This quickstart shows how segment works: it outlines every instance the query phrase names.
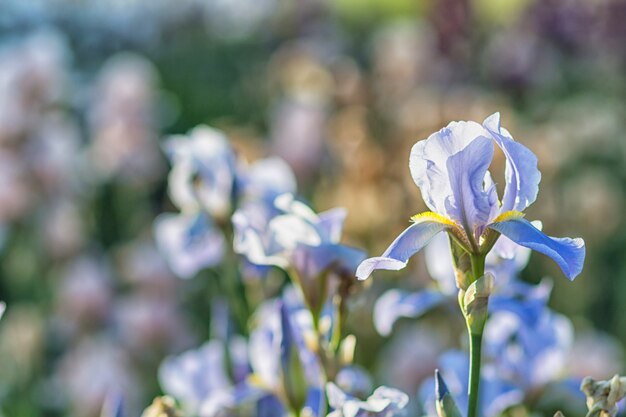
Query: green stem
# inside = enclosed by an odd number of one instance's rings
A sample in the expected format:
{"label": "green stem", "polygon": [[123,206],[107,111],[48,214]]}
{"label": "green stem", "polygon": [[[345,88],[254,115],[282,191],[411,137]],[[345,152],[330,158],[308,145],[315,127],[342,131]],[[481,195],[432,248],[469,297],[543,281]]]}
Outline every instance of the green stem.
{"label": "green stem", "polygon": [[[470,369],[468,385],[468,393],[469,397],[468,406],[467,417],[476,417],[479,398],[479,391],[481,368],[481,355],[483,330],[486,317],[482,320],[477,318],[479,323],[478,328],[474,325],[471,329],[469,319],[466,317],[467,326],[469,338],[470,356]],[[485,256],[471,254],[472,283],[484,275],[485,263]]]}
{"label": "green stem", "polygon": [[469,388],[469,396],[467,417],[477,417],[477,408],[479,396],[479,388],[481,368],[481,357],[482,337],[482,333],[478,334],[472,334],[470,331],[470,365]]}
{"label": "green stem", "polygon": [[484,275],[485,263],[485,256],[477,255],[471,255],[471,265],[473,278],[472,276],[472,282],[476,281],[479,278]]}

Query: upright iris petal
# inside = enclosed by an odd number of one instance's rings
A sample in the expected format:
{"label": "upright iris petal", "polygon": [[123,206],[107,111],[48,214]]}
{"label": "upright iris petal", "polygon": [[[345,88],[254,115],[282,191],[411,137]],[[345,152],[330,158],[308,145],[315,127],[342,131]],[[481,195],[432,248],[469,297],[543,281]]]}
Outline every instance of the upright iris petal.
{"label": "upright iris petal", "polygon": [[512,210],[518,211],[522,211],[535,201],[538,193],[538,186],[542,176],[537,168],[537,158],[530,150],[521,144],[515,141],[507,130],[501,127],[499,113],[496,113],[486,118],[482,125],[489,131],[495,141],[502,150],[506,158],[505,175],[505,188],[500,211],[502,213]]}
{"label": "upright iris petal", "polygon": [[488,222],[492,206],[494,202],[483,188],[483,182],[493,155],[493,144],[488,138],[478,137],[462,150],[448,158],[447,164],[452,191],[452,195],[445,201],[450,217],[463,227],[468,235],[477,240],[482,232],[482,228]]}
{"label": "upright iris petal", "polygon": [[431,210],[463,225],[464,219],[468,219],[470,227],[478,222],[486,223],[490,205],[489,197],[482,187],[484,177],[493,155],[493,146],[488,132],[476,122],[452,122],[448,126],[433,134],[426,140],[418,142],[412,149],[409,166],[416,185],[421,189],[424,200]]}

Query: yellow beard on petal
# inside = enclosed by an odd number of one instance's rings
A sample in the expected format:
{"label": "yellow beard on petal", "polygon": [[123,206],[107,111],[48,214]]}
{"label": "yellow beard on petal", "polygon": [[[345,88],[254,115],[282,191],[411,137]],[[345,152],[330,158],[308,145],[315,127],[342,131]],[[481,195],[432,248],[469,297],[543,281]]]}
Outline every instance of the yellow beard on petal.
{"label": "yellow beard on petal", "polygon": [[526,215],[523,212],[512,210],[503,213],[498,216],[494,219],[492,223],[496,223],[509,220],[522,218]]}
{"label": "yellow beard on petal", "polygon": [[457,226],[456,223],[442,215],[428,211],[430,212],[425,212],[412,216],[411,219],[414,223],[420,223],[429,221],[443,224],[451,226]]}

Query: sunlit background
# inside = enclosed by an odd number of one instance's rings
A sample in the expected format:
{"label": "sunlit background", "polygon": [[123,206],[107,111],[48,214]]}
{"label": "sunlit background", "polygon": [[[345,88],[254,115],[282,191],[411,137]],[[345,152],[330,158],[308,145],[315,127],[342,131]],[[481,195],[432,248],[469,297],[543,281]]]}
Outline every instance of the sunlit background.
{"label": "sunlit background", "polygon": [[[156,368],[164,356],[198,345],[207,338],[211,312],[212,274],[203,272],[189,281],[175,278],[152,241],[155,215],[174,209],[166,194],[167,161],[159,145],[164,137],[204,123],[226,131],[239,154],[251,161],[271,154],[283,157],[296,172],[300,192],[318,211],[337,206],[347,207],[346,241],[378,255],[408,223],[410,216],[426,209],[407,169],[410,146],[453,120],[481,120],[499,110],[506,128],[538,156],[542,179],[538,200],[528,211],[528,219],[542,218],[544,231],[556,236],[582,236],[588,245],[585,271],[570,284],[550,260],[535,253],[522,277],[532,283],[553,276],[554,289],[550,305],[573,320],[577,334],[568,367],[572,375],[606,377],[624,371],[623,350],[626,339],[626,231],[626,2],[622,0],[335,0],[1,0],[0,5],[0,299],[9,305],[0,327],[0,400],[6,417],[98,415],[105,394],[112,386],[124,388],[132,415],[137,415],[159,391]],[[356,361],[374,371],[377,381],[415,392],[421,380],[432,373],[440,350],[459,341],[448,320],[461,320],[457,312],[437,312],[419,321],[403,320],[390,339],[377,335],[372,324],[372,305],[377,296],[391,286],[418,288],[430,280],[420,256],[402,274],[381,274],[351,305],[350,329],[360,337]],[[492,171],[497,182],[502,183],[504,158],[498,154]],[[398,364],[398,351],[409,358]]]}

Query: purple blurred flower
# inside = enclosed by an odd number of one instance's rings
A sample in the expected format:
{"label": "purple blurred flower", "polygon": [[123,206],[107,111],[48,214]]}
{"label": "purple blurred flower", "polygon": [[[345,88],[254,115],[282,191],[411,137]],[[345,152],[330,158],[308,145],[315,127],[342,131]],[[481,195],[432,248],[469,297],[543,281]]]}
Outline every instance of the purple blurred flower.
{"label": "purple blurred flower", "polygon": [[[338,244],[345,215],[345,210],[337,209],[322,213],[318,215],[302,202],[295,200],[292,194],[283,194],[275,199],[274,205],[277,210],[276,215],[268,219],[267,224],[262,228],[254,228],[250,217],[253,213],[238,210],[233,216],[236,234],[235,239],[235,250],[239,253],[245,255],[250,262],[260,265],[271,265],[286,269],[296,267],[298,255],[303,251],[309,249],[342,246]],[[309,267],[318,267],[311,272],[320,272],[334,261],[329,259],[319,259],[319,263],[312,263]],[[354,263],[349,257],[346,261]],[[298,265],[304,267],[307,265]]]}
{"label": "purple blurred flower", "polygon": [[155,238],[160,251],[164,256],[172,271],[181,278],[191,278],[201,269],[217,265],[222,259],[225,248],[225,239],[221,232],[215,228],[210,217],[202,212],[195,214],[187,214],[183,213],[177,214],[166,213],[162,214],[155,220],[154,227]]}
{"label": "purple blurred flower", "polygon": [[[356,274],[361,279],[365,279],[376,269],[398,270],[405,267],[410,257],[427,245],[434,236],[443,231],[448,231],[469,253],[485,253],[493,242],[489,237],[494,231],[507,237],[517,244],[535,250],[552,258],[571,281],[582,271],[585,253],[583,239],[557,238],[549,237],[523,218],[522,211],[535,200],[541,175],[537,168],[537,160],[532,152],[512,138],[508,131],[500,126],[500,118],[498,112],[485,120],[482,126],[474,122],[453,122],[428,138],[416,143],[411,151],[410,168],[414,181],[421,190],[423,199],[431,211],[413,217],[413,224],[402,233],[381,256],[365,260],[359,267]],[[488,170],[494,154],[494,140],[506,156],[505,187],[503,198],[499,201],[495,185]]]}
{"label": "purple blurred flower", "polygon": [[364,257],[363,252],[339,243],[346,212],[342,209],[335,209],[317,214],[306,205],[298,201],[290,194],[283,194],[275,199],[276,215],[263,219],[259,217],[259,213],[252,210],[236,210],[232,219],[235,229],[235,238],[234,247],[236,252],[245,256],[250,263],[261,266],[275,266],[291,272],[303,290],[307,302],[316,307],[320,307],[325,301],[325,294],[320,294],[319,278],[324,274],[331,272],[340,276],[352,276],[352,272]]}
{"label": "purple blurred flower", "polygon": [[404,393],[395,389],[383,386],[376,389],[371,396],[364,401],[349,395],[344,392],[334,383],[331,382],[326,385],[326,391],[330,407],[334,410],[326,417],[393,417],[405,415],[404,409],[408,403],[409,397]]}

